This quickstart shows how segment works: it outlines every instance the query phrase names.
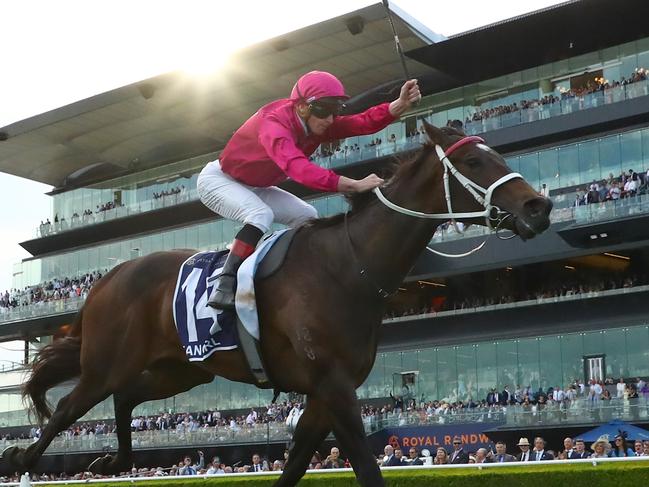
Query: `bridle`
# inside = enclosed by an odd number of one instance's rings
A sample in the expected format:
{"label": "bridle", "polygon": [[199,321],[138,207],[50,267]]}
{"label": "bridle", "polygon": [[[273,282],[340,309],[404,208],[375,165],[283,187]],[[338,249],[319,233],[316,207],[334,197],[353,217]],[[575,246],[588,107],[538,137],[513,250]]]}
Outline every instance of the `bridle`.
{"label": "bridle", "polygon": [[[484,144],[484,140],[477,136],[467,136],[455,142],[445,151],[438,145],[434,145],[437,155],[444,168],[443,180],[446,204],[448,212],[431,214],[408,209],[395,204],[386,198],[378,187],[373,190],[379,201],[392,210],[396,212],[417,218],[451,220],[456,230],[461,233],[456,223],[456,219],[477,218],[484,218],[488,228],[495,232],[498,237],[506,240],[516,236],[501,237],[498,233],[502,225],[507,219],[512,217],[511,213],[502,210],[491,202],[493,192],[498,188],[513,179],[524,178],[518,173],[509,173],[499,178],[486,189],[476,183],[459,172],[448,157],[459,148],[470,143]],[[484,211],[466,212],[454,212],[452,208],[449,173],[469,192],[478,203],[484,207]],[[443,257],[452,258],[466,257],[480,250],[485,245],[486,240],[475,248],[462,254],[449,254],[425,247],[430,251]]]}
{"label": "bridle", "polygon": [[[378,187],[373,190],[380,202],[393,211],[416,218],[452,220],[457,230],[456,219],[473,218],[484,218],[487,226],[498,235],[502,225],[512,214],[502,210],[491,202],[492,196],[496,189],[513,179],[524,178],[518,173],[510,173],[502,176],[485,189],[459,172],[455,166],[448,157],[459,148],[470,143],[484,144],[484,140],[476,136],[466,136],[454,143],[445,152],[439,145],[435,145],[436,154],[444,168],[443,179],[447,213],[425,213],[405,208],[395,204],[386,198]],[[476,201],[484,207],[484,211],[466,212],[454,212],[452,208],[449,173],[473,196]],[[361,264],[352,241],[348,226],[348,213],[344,213],[344,227],[353,260],[358,268],[360,276],[376,291],[381,298],[386,298],[395,293],[397,289],[388,290],[378,285],[374,279],[370,276],[367,269]],[[435,250],[427,246],[426,249],[440,256],[448,258],[459,258],[468,256],[482,249],[486,243],[486,238],[482,243],[470,251],[460,254],[449,254]],[[506,240],[516,236],[512,235],[508,237],[498,237]]]}
{"label": "bridle", "polygon": [[[492,196],[495,190],[512,179],[523,178],[519,173],[509,173],[499,178],[486,189],[471,180],[459,172],[448,157],[459,148],[470,143],[484,144],[484,140],[476,136],[467,136],[454,143],[445,152],[439,145],[435,145],[436,154],[444,168],[443,179],[446,203],[448,212],[430,214],[408,209],[395,204],[386,198],[378,187],[373,190],[380,202],[395,212],[418,218],[452,220],[457,229],[455,219],[462,218],[484,218],[487,225],[498,236],[498,232],[505,221],[512,217],[511,213],[502,210],[497,206],[491,203]],[[473,196],[476,201],[484,207],[484,211],[468,212],[454,212],[452,208],[449,172]],[[348,227],[348,213],[344,213],[344,227],[353,260],[359,271],[360,277],[368,282],[381,298],[386,298],[395,293],[397,289],[388,290],[378,285],[359,260]],[[483,248],[487,240],[485,239],[482,243],[470,251],[460,254],[448,254],[426,247],[430,251],[442,257],[453,258],[467,257]],[[513,238],[515,234],[509,237],[498,237],[503,239]]]}

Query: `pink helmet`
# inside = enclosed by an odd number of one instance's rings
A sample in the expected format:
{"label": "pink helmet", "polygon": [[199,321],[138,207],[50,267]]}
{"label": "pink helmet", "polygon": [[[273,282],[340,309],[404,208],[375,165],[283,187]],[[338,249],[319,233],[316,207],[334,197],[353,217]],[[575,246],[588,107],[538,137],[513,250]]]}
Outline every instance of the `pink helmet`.
{"label": "pink helmet", "polygon": [[311,103],[322,98],[334,98],[347,99],[350,97],[345,94],[344,85],[333,75],[327,72],[319,71],[312,71],[300,77],[293,88],[290,97],[291,101],[303,101],[307,103]]}

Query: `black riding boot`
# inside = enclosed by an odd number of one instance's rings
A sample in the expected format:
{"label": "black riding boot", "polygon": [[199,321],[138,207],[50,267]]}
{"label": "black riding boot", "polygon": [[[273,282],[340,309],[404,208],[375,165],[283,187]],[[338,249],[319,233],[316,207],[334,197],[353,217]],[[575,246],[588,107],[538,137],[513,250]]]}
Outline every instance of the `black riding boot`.
{"label": "black riding boot", "polygon": [[237,270],[245,259],[230,251],[225,263],[221,274],[215,282],[212,292],[208,301],[208,305],[214,308],[226,310],[234,309],[235,305],[236,279]]}
{"label": "black riding boot", "polygon": [[257,243],[263,234],[263,231],[252,225],[247,224],[237,233],[230,252],[223,267],[222,272],[215,282],[214,287],[208,301],[208,305],[214,308],[226,310],[234,309],[235,305],[236,281],[237,272],[240,266],[245,259],[254,252]]}

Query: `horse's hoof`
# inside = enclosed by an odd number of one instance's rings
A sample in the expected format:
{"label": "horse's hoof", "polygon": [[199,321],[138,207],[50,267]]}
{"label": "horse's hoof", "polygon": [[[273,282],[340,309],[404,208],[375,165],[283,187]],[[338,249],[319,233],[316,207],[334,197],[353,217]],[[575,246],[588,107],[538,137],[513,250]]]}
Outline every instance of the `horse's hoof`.
{"label": "horse's hoof", "polygon": [[23,461],[22,457],[24,454],[24,450],[16,446],[9,446],[0,455],[6,462],[10,466],[12,470],[21,471],[25,470],[24,469]]}

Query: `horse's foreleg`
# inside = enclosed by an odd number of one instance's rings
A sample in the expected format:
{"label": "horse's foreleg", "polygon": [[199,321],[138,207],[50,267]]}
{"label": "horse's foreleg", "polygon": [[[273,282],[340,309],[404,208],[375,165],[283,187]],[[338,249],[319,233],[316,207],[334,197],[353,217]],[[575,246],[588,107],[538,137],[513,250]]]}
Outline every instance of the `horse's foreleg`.
{"label": "horse's foreleg", "polygon": [[293,438],[289,453],[289,459],[280,477],[273,487],[286,487],[296,485],[303,476],[318,445],[324,440],[331,430],[331,421],[327,409],[323,402],[312,397],[308,397],[305,409],[298,422]]}
{"label": "horse's foreleg", "polygon": [[132,460],[131,423],[133,409],[138,405],[147,401],[166,398],[186,391],[198,385],[212,380],[213,376],[201,369],[182,362],[166,362],[156,364],[131,380],[127,386],[114,394],[114,403],[117,435],[118,439],[118,451],[115,457],[108,455],[98,458],[89,466],[89,470],[94,473],[106,475],[118,473],[130,469]]}
{"label": "horse's foreleg", "polygon": [[361,411],[353,384],[349,384],[345,374],[331,374],[321,385],[318,395],[326,400],[330,416],[332,418],[334,434],[350,460],[360,486],[369,487],[381,487],[385,485],[375,458],[372,454],[370,445],[366,436],[361,416]]}
{"label": "horse's foreleg", "polygon": [[13,447],[5,451],[3,455],[12,467],[23,472],[32,469],[56,435],[73,423],[98,403],[110,395],[106,390],[103,382],[94,378],[82,378],[69,394],[62,398],[58,403],[55,410],[47,424],[44,428],[39,439],[25,450]]}

